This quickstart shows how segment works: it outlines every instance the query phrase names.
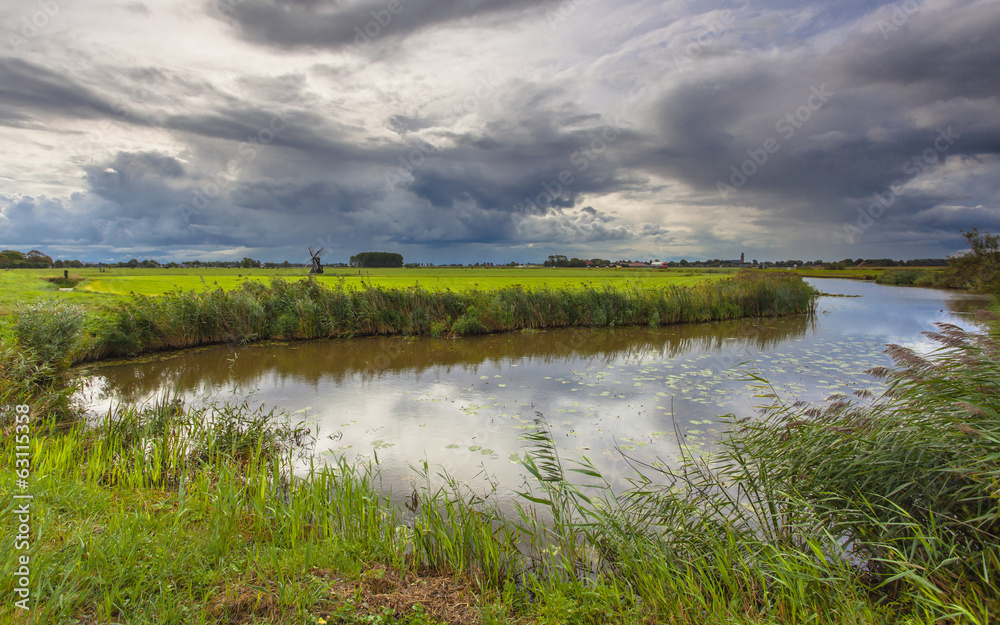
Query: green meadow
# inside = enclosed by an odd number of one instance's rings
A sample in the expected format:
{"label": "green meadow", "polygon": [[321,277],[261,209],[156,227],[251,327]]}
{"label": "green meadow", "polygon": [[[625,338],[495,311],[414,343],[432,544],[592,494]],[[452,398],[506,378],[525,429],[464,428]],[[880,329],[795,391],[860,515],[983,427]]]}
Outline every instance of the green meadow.
{"label": "green meadow", "polygon": [[[321,283],[331,287],[341,283],[347,288],[356,289],[372,286],[392,289],[418,286],[427,291],[485,291],[517,286],[527,289],[620,286],[630,285],[651,288],[694,285],[700,282],[717,280],[735,274],[732,269],[679,269],[663,270],[641,269],[493,268],[439,268],[367,269],[331,268],[315,278]],[[183,269],[111,268],[102,273],[95,269],[70,269],[70,277],[82,279],[71,291],[59,291],[58,286],[44,279],[63,277],[63,269],[19,269],[0,272],[0,315],[13,312],[18,303],[38,298],[55,299],[82,305],[89,309],[97,309],[120,300],[132,293],[143,295],[160,295],[171,291],[200,292],[217,289],[232,290],[249,281],[268,283],[275,276],[290,281],[306,279],[308,270],[297,267],[289,269]]]}

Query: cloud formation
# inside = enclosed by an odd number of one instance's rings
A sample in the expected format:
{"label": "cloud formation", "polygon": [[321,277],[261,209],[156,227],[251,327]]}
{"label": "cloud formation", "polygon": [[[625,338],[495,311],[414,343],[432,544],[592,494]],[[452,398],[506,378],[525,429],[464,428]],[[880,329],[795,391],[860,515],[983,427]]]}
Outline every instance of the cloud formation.
{"label": "cloud formation", "polygon": [[6,247],[28,247],[95,260],[142,254],[163,259],[230,257],[239,252],[275,260],[296,259],[307,245],[324,245],[336,261],[368,248],[393,247],[411,260],[427,262],[539,260],[551,253],[618,258],[751,257],[940,257],[962,248],[962,228],[1000,229],[1000,5],[989,1],[913,0],[885,4],[718,1],[706,4],[579,2],[380,0],[212,0],[196,7],[166,0],[112,5],[100,19],[75,4],[65,4],[28,38],[23,31],[34,10],[0,9],[0,24],[11,42],[0,56],[0,237]]}

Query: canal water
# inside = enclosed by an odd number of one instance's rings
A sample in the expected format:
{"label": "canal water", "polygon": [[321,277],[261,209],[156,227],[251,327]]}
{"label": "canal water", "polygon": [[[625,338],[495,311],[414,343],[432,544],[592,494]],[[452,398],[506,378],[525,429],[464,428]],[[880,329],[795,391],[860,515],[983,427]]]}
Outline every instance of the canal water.
{"label": "canal water", "polygon": [[616,489],[626,486],[634,463],[675,466],[683,452],[709,453],[726,428],[727,419],[753,417],[774,398],[822,403],[832,394],[883,388],[863,371],[891,362],[882,350],[892,342],[927,351],[937,346],[921,335],[938,321],[972,328],[971,311],[984,305],[982,298],[938,290],[884,286],[848,280],[814,279],[809,281],[822,292],[816,315],[651,328],[567,329],[448,339],[394,337],[210,347],[88,367],[82,398],[93,413],[105,413],[121,402],[150,402],[167,394],[195,404],[250,401],[286,412],[289,419],[308,422],[318,435],[314,458],[320,462],[377,462],[384,483],[404,485],[418,476],[414,468],[426,462],[432,474],[445,472],[460,480],[509,493],[521,487],[525,476],[520,461],[530,445],[522,437],[540,422],[547,423],[566,466],[586,457]]}

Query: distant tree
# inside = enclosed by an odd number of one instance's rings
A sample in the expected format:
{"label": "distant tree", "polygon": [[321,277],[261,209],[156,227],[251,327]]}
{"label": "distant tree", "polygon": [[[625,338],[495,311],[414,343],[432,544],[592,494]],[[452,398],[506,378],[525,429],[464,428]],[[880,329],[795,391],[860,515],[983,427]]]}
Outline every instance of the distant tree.
{"label": "distant tree", "polygon": [[132,259],[126,263],[128,267],[133,268],[140,267],[140,262],[136,259],[134,258]]}
{"label": "distant tree", "polygon": [[244,257],[240,263],[240,268],[252,268],[259,267],[261,263],[257,260],[248,257]]}
{"label": "distant tree", "polygon": [[349,264],[353,267],[369,268],[382,267],[403,267],[403,256],[397,253],[383,252],[363,252],[350,257]]}
{"label": "distant tree", "polygon": [[5,250],[0,253],[0,268],[14,268],[23,267],[25,262],[24,254],[15,250]]}
{"label": "distant tree", "polygon": [[956,284],[974,291],[1000,294],[1000,235],[993,235],[985,231],[981,233],[976,227],[971,230],[963,233],[970,247],[969,252],[952,256],[949,260],[949,272]]}
{"label": "distant tree", "polygon": [[54,265],[55,268],[63,268],[64,266],[64,261],[62,260],[55,260]]}
{"label": "distant tree", "polygon": [[25,260],[29,267],[38,268],[46,268],[53,264],[52,258],[37,250],[30,250],[25,256]]}

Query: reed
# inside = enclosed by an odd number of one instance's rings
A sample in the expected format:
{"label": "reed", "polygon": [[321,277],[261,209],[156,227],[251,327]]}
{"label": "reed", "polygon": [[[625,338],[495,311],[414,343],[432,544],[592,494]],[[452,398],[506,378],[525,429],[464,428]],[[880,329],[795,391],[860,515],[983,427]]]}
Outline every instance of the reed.
{"label": "reed", "polygon": [[[32,618],[39,622],[209,623],[221,622],[344,623],[538,622],[543,623],[989,623],[1000,609],[996,578],[1000,570],[1000,419],[996,399],[1000,385],[1000,335],[943,326],[928,336],[943,347],[926,356],[898,346],[888,350],[896,365],[871,371],[890,385],[883,396],[833,397],[823,408],[779,401],[759,419],[730,421],[730,434],[714,456],[688,457],[680,468],[667,472],[637,465],[629,490],[613,494],[591,464],[563,462],[541,415],[529,434],[525,467],[531,479],[515,517],[504,517],[491,496],[446,475],[433,479],[425,463],[411,492],[393,494],[381,485],[377,467],[306,462],[316,433],[243,400],[197,408],[167,398],[147,407],[124,406],[92,423],[57,420],[35,410],[32,425]],[[13,493],[14,439],[6,422],[0,444],[0,492]],[[16,533],[1,532],[0,562],[6,571],[17,569]],[[630,319],[627,294],[601,308],[612,319]],[[29,359],[13,370],[28,390],[40,388]],[[8,602],[0,603],[0,621],[12,622],[24,616]],[[0,576],[0,595],[12,597],[14,577]]]}
{"label": "reed", "polygon": [[[778,403],[760,419],[730,422],[731,435],[714,456],[690,458],[670,473],[637,466],[630,489],[614,494],[591,464],[563,462],[541,415],[527,438],[526,469],[532,480],[514,517],[502,514],[491,496],[443,474],[433,479],[425,462],[410,493],[391,493],[380,483],[377,467],[335,464],[319,467],[306,460],[317,433],[243,401],[194,408],[166,398],[148,407],[123,407],[87,424],[37,418],[33,425],[33,617],[43,622],[207,623],[212,622],[339,623],[541,622],[714,623],[987,623],[1000,608],[998,504],[1000,429],[996,404],[1000,337],[946,326],[929,336],[944,346],[929,357],[893,347],[896,367],[872,371],[890,382],[883,397],[835,398],[824,408]],[[16,570],[15,533],[3,532],[0,541],[4,570]],[[3,436],[0,453],[5,470],[12,466],[14,438]],[[0,594],[11,596],[13,577],[0,577]],[[0,489],[13,491],[12,471],[4,470]],[[10,602],[0,606],[0,619],[15,618]],[[417,592],[432,583],[438,594]]]}
{"label": "reed", "polygon": [[106,313],[97,313],[83,319],[80,313],[53,315],[41,304],[23,309],[17,323],[33,328],[51,327],[53,318],[76,320],[56,333],[37,330],[18,334],[20,344],[40,355],[49,351],[77,362],[219,343],[243,343],[271,339],[312,339],[375,335],[463,335],[573,326],[600,327],[658,325],[804,313],[813,310],[816,292],[798,277],[787,273],[743,271],[731,278],[684,287],[650,288],[637,285],[528,290],[518,286],[486,291],[433,292],[417,287],[393,289],[368,286],[361,289],[348,288],[341,280],[332,289],[312,279],[292,282],[274,278],[269,285],[249,280],[233,291],[172,292],[156,297],[137,295]]}

